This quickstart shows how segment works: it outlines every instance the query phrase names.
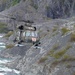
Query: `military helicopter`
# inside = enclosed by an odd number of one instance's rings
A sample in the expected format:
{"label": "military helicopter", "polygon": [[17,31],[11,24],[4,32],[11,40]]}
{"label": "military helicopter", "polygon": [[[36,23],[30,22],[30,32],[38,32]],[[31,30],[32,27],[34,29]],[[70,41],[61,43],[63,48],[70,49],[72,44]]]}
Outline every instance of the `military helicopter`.
{"label": "military helicopter", "polygon": [[17,27],[18,30],[16,34],[17,35],[16,40],[16,41],[20,41],[18,42],[19,44],[23,42],[36,44],[37,42],[39,45],[40,41],[39,43],[40,39],[39,35],[36,29],[37,28],[33,26],[32,27],[31,22],[27,21],[28,22],[24,24],[26,25],[21,25]]}
{"label": "military helicopter", "polygon": [[[28,20],[17,20],[17,19],[13,17],[9,17],[4,15],[1,16],[3,16],[7,18],[8,18],[13,21],[13,28],[15,39],[14,38],[13,42],[18,42],[18,44],[27,43],[33,43],[33,45],[38,46],[40,43],[40,38],[37,30],[35,26],[33,26],[31,25],[35,22]],[[26,24],[22,25],[19,25],[15,26],[15,21],[24,22]]]}

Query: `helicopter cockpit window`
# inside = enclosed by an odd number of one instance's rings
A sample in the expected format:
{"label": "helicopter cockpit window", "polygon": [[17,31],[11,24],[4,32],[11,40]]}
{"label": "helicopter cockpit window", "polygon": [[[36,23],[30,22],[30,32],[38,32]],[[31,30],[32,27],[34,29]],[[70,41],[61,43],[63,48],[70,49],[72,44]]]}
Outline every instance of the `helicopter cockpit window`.
{"label": "helicopter cockpit window", "polygon": [[32,31],[31,36],[35,36],[34,31],[33,33]]}
{"label": "helicopter cockpit window", "polygon": [[37,37],[37,32],[33,31],[27,31],[26,33],[26,37],[27,36]]}
{"label": "helicopter cockpit window", "polygon": [[31,34],[30,30],[29,32],[28,30],[26,33],[26,36],[30,36]]}
{"label": "helicopter cockpit window", "polygon": [[36,38],[38,35],[38,33],[36,31],[35,34]]}
{"label": "helicopter cockpit window", "polygon": [[23,32],[23,37],[25,37],[25,32]]}
{"label": "helicopter cockpit window", "polygon": [[33,32],[30,34],[34,37],[37,37],[37,32]]}
{"label": "helicopter cockpit window", "polygon": [[17,33],[18,37],[20,34],[19,30]]}

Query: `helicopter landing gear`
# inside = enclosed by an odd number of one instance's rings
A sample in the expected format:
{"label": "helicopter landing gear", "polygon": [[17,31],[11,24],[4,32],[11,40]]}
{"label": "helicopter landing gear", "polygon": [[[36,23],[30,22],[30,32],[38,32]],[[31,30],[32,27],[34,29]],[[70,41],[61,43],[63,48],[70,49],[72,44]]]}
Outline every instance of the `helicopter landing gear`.
{"label": "helicopter landing gear", "polygon": [[17,43],[20,44],[25,41],[22,40]]}
{"label": "helicopter landing gear", "polygon": [[22,44],[23,40],[19,41],[15,46],[20,47],[21,46],[25,46]]}
{"label": "helicopter landing gear", "polygon": [[21,43],[25,41],[21,40],[20,43],[21,41]]}
{"label": "helicopter landing gear", "polygon": [[17,41],[16,38],[12,41],[15,43]]}
{"label": "helicopter landing gear", "polygon": [[38,49],[40,44],[42,43],[38,42],[37,43],[33,43],[34,47],[37,49]]}

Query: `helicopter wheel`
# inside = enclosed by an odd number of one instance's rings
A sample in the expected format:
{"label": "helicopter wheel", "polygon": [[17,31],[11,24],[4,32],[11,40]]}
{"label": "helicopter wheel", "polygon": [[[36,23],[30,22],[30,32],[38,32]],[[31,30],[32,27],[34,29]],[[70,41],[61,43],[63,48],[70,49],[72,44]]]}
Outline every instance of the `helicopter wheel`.
{"label": "helicopter wheel", "polygon": [[35,43],[36,42],[33,42],[33,46]]}
{"label": "helicopter wheel", "polygon": [[37,44],[42,44],[40,42]]}
{"label": "helicopter wheel", "polygon": [[12,41],[15,42],[17,41],[16,38]]}
{"label": "helicopter wheel", "polygon": [[20,43],[21,41],[21,43],[25,41],[21,40]]}
{"label": "helicopter wheel", "polygon": [[37,42],[35,45],[36,46],[38,46]]}
{"label": "helicopter wheel", "polygon": [[21,44],[21,42],[18,42],[18,44]]}

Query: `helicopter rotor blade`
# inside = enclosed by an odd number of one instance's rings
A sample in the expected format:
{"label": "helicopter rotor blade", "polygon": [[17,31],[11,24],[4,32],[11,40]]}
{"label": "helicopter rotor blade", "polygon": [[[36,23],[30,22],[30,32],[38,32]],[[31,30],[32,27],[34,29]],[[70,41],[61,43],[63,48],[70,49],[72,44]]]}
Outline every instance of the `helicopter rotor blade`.
{"label": "helicopter rotor blade", "polygon": [[14,17],[11,17],[10,15],[10,17],[3,14],[0,14],[1,16],[14,20],[27,23],[35,23],[33,21],[27,20],[21,20]]}
{"label": "helicopter rotor blade", "polygon": [[15,20],[17,19],[14,17],[10,17],[3,14],[0,14],[0,16],[4,17]]}
{"label": "helicopter rotor blade", "polygon": [[11,19],[13,23],[13,30],[16,34],[15,29],[15,21],[23,22],[28,23],[30,24],[25,24],[26,27],[32,27],[33,28],[31,24],[35,22],[28,20],[20,20],[19,18],[19,20],[14,17],[10,17],[5,15],[0,14],[1,16]]}

